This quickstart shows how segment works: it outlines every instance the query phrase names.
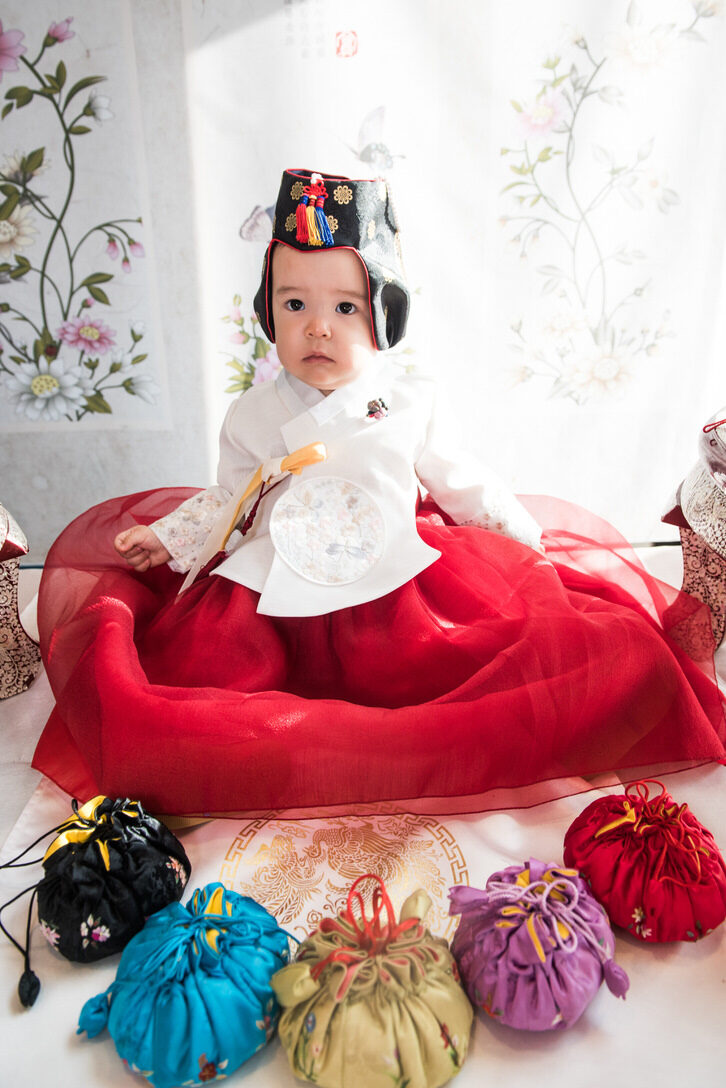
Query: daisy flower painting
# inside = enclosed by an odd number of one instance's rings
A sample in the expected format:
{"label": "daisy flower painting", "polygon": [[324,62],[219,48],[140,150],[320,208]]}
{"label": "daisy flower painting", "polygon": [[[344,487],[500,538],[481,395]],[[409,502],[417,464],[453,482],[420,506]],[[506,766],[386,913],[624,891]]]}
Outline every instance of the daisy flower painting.
{"label": "daisy flower painting", "polygon": [[[76,423],[94,417],[100,422],[115,411],[121,399],[130,407],[132,396],[141,413],[155,403],[161,390],[148,371],[148,354],[141,345],[146,332],[143,322],[123,320],[114,315],[113,300],[118,269],[131,278],[145,256],[140,218],[106,218],[102,224],[69,224],[68,209],[82,204],[83,186],[80,163],[88,160],[77,153],[77,141],[92,141],[102,126],[114,123],[111,95],[98,89],[104,75],[71,76],[73,56],[52,62],[53,54],[77,48],[75,20],[70,16],[51,22],[40,41],[34,45],[21,28],[0,24],[0,82],[4,82],[0,122],[10,126],[13,151],[5,151],[0,166],[0,397],[0,409],[9,408],[20,422],[41,424]],[[48,133],[47,146],[32,146],[28,133]]]}

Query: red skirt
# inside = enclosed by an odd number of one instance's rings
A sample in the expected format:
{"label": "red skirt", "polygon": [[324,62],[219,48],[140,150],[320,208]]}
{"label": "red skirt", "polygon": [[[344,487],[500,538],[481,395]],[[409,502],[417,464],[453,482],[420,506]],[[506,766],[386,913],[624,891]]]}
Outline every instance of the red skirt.
{"label": "red skirt", "polygon": [[429,502],[418,511],[418,532],[442,557],[405,586],[374,602],[312,618],[269,617],[256,613],[258,594],[220,576],[205,576],[177,600],[181,577],[163,566],[140,576],[125,565],[112,548],[114,535],[135,522],[150,523],[194,492],[176,488],[110,500],[79,517],[63,532],[47,558],[39,595],[39,626],[44,660],[57,705],[38,744],[33,765],[81,800],[99,793],[137,798],[153,811],[172,814],[262,815],[281,809],[314,816],[326,811],[359,812],[383,802],[410,810],[449,813],[532,803],[551,795],[536,786],[557,779],[556,794],[576,791],[580,777],[630,768],[687,766],[726,759],[723,701],[713,679],[713,645],[707,611],[699,602],[649,576],[621,536],[605,522],[570,504],[537,497],[525,501],[544,527],[548,561],[522,544],[475,527],[457,527]]}

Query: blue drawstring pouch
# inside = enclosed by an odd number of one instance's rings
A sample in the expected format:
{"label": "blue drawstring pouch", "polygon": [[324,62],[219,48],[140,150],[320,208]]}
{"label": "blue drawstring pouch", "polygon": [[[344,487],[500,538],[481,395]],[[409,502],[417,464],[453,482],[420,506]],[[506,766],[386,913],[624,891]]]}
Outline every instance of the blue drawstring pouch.
{"label": "blue drawstring pouch", "polygon": [[142,1073],[157,1088],[204,1084],[218,1076],[228,1075],[270,1040],[280,1012],[269,978],[289,960],[288,936],[264,907],[254,900],[227,890],[219,883],[196,890],[188,904],[173,903],[153,915],[123,951],[116,978],[107,991],[87,1001],[81,1011],[78,1032],[94,1037],[107,1025],[119,1054],[132,1071]]}

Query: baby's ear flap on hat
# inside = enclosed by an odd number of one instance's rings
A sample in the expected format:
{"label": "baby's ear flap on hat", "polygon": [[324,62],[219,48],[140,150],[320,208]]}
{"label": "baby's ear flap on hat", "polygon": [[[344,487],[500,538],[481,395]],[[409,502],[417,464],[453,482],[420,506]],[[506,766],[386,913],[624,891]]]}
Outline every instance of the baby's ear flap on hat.
{"label": "baby's ear flap on hat", "polygon": [[381,293],[381,303],[385,324],[386,344],[380,346],[384,348],[390,348],[396,345],[405,335],[409,310],[409,293],[395,282],[384,284]]}
{"label": "baby's ear flap on hat", "polygon": [[271,242],[265,254],[262,269],[261,281],[253,302],[254,310],[260,323],[263,333],[273,344],[275,339],[269,292],[268,278],[269,278],[271,254],[275,242]]}

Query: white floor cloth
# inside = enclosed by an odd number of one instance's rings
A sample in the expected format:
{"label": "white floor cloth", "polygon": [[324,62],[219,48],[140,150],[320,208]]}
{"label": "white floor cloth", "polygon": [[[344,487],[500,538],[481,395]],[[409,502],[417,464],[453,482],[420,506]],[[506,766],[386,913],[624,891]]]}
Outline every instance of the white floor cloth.
{"label": "white floor cloth", "polygon": [[[298,938],[313,928],[320,915],[338,909],[354,876],[371,869],[383,876],[396,907],[416,886],[426,887],[434,902],[429,927],[438,935],[452,936],[452,920],[447,917],[447,890],[455,882],[481,886],[495,869],[533,857],[560,863],[564,833],[574,817],[598,795],[613,791],[604,788],[525,809],[446,819],[390,813],[323,820],[216,820],[180,834],[192,864],[191,888],[219,879],[235,891],[256,896]],[[463,1088],[506,1083],[507,1088],[592,1088],[645,1081],[712,1088],[723,1083],[723,1034],[726,1021],[726,924],[696,944],[648,946],[627,935],[617,934],[616,959],[630,976],[631,988],[625,1001],[617,1000],[603,987],[579,1022],[567,1032],[540,1034],[516,1032],[482,1017],[476,1018],[469,1058],[454,1083]],[[75,1035],[78,1014],[85,999],[105,989],[115,975],[118,956],[93,966],[69,964],[46,944],[35,924],[32,935],[32,961],[43,987],[34,1009],[22,1010],[15,994],[23,960],[5,940],[0,945],[0,1084],[55,1088],[129,1088],[144,1081],[126,1072],[107,1033],[92,1041]],[[9,831],[0,859],[6,860],[70,813],[68,797],[29,768],[35,742],[53,702],[45,676],[41,674],[27,693],[0,704],[0,837]],[[712,831],[723,852],[726,848],[726,767],[713,766],[666,776],[665,787]],[[229,1087],[271,1088],[295,1083],[277,1038],[266,1049],[228,1078]],[[40,867],[0,872],[0,901],[4,901],[40,876]],[[657,574],[679,585],[676,550],[669,547],[646,556]],[[25,913],[20,903],[4,912],[3,919],[16,936],[24,937]],[[33,597],[33,575],[24,571],[21,598]],[[32,628],[32,601],[22,618]],[[722,648],[719,672],[725,675],[726,653]]]}

